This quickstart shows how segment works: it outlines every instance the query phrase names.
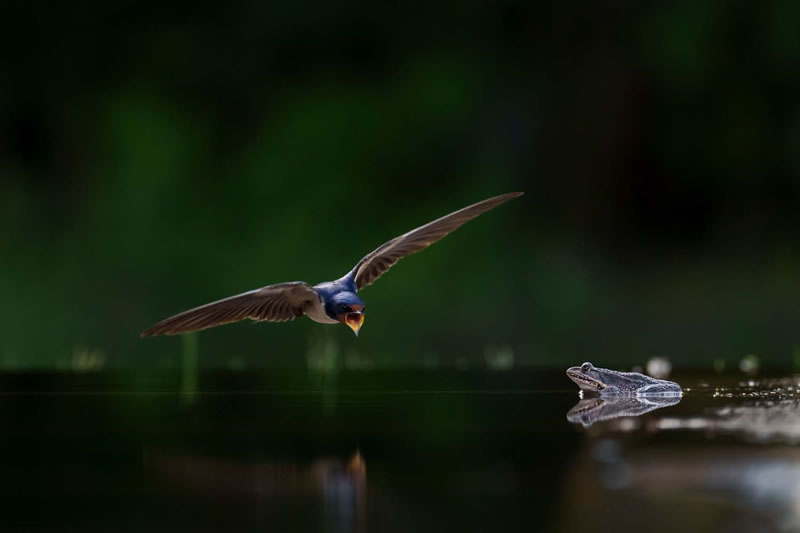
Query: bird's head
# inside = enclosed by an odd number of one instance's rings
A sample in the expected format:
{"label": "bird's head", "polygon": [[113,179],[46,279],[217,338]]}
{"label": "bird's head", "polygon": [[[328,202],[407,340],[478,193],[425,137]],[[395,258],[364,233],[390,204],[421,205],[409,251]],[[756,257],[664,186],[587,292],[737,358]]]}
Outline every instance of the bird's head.
{"label": "bird's head", "polygon": [[340,292],[332,297],[326,305],[326,312],[330,318],[334,319],[348,326],[358,336],[361,327],[364,321],[364,316],[365,306],[355,293],[349,292]]}

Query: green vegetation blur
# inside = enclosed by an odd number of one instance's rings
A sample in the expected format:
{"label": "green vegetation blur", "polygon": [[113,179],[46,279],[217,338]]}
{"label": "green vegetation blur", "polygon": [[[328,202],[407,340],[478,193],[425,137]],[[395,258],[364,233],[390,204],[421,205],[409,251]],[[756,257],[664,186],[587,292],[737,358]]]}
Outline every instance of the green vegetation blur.
{"label": "green vegetation blur", "polygon": [[[238,2],[175,7],[130,1],[45,6],[28,2],[5,2],[0,34],[4,58],[0,68],[0,369],[182,368],[188,358],[203,367],[239,370],[269,367],[328,368],[568,366],[588,359],[604,366],[638,364],[658,355],[678,365],[705,367],[755,354],[765,364],[792,365],[800,351],[800,3],[786,0],[750,3],[670,2],[533,3],[529,2],[437,3],[416,5]],[[429,249],[402,261],[362,295],[368,314],[359,339],[343,326],[323,326],[304,319],[285,324],[236,324],[201,332],[193,338],[139,338],[140,331],[175,312],[267,284],[298,279],[314,283],[339,277],[380,243],[469,203],[516,189],[527,194],[470,223]]]}

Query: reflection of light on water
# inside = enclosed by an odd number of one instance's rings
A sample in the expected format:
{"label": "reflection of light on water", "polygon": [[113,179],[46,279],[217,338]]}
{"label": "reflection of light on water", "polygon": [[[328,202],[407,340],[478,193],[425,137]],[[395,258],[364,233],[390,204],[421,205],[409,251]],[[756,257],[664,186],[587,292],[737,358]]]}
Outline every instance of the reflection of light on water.
{"label": "reflection of light on water", "polygon": [[688,453],[681,457],[674,456],[654,458],[648,457],[633,464],[634,477],[631,488],[689,494],[700,490],[709,496],[713,494],[728,499],[733,498],[739,508],[744,504],[764,514],[764,529],[771,530],[774,525],[781,531],[796,531],[800,526],[800,457],[793,455],[784,457],[772,456],[770,452],[755,454],[738,454],[729,450],[717,451],[712,458],[708,453]]}
{"label": "reflection of light on water", "polygon": [[253,495],[266,500],[280,494],[318,496],[321,500],[326,531],[352,532],[365,530],[366,463],[358,451],[346,461],[333,458],[319,459],[306,466],[299,465],[289,462],[265,462],[245,463],[217,458],[179,454],[148,454],[145,463],[171,482],[189,491],[211,495],[215,498],[227,495],[240,499],[242,495]]}
{"label": "reflection of light on water", "polygon": [[688,418],[663,418],[655,423],[655,428],[662,430],[689,429],[704,429],[710,431],[724,433],[738,433],[757,441],[783,441],[791,443],[800,443],[800,400],[785,400],[776,402],[758,402],[752,405],[727,406],[710,412],[709,416]]}
{"label": "reflection of light on water", "polygon": [[585,454],[581,454],[574,465],[574,475],[569,491],[569,525],[564,531],[586,531],[599,524],[612,523],[624,515],[624,521],[617,529],[622,532],[641,531],[724,531],[732,533],[758,531],[800,531],[800,451],[788,448],[760,447],[684,447],[679,450],[648,446],[628,439],[602,438],[589,442]]}
{"label": "reflection of light on water", "polygon": [[612,439],[600,439],[594,443],[591,451],[593,459],[600,462],[613,463],[619,461],[621,451],[619,441]]}
{"label": "reflection of light on water", "polygon": [[685,419],[665,417],[655,422],[654,427],[663,430],[688,429],[702,429],[708,427],[708,420],[701,418],[689,418]]}
{"label": "reflection of light on water", "polygon": [[624,418],[617,421],[617,429],[622,432],[630,432],[634,431],[640,427],[639,419],[632,418]]}
{"label": "reflection of light on water", "polygon": [[710,398],[733,401],[727,405],[706,409],[704,416],[682,417],[664,417],[653,422],[649,429],[662,430],[704,430],[710,433],[722,433],[739,434],[751,440],[760,442],[775,441],[794,443],[800,443],[800,391],[796,378],[761,380],[750,379],[740,383],[734,388],[719,387],[714,389]]}
{"label": "reflection of light on water", "polygon": [[618,441],[611,439],[600,439],[594,445],[591,451],[592,457],[601,467],[599,479],[605,488],[613,490],[621,489],[627,486],[631,480],[631,469],[629,464],[622,458],[621,447]]}
{"label": "reflection of light on water", "polygon": [[323,495],[326,523],[335,523],[338,531],[357,531],[363,519],[365,491],[363,490],[366,479],[366,470],[365,463],[357,451],[347,464],[343,471],[337,470],[328,472],[323,479]]}

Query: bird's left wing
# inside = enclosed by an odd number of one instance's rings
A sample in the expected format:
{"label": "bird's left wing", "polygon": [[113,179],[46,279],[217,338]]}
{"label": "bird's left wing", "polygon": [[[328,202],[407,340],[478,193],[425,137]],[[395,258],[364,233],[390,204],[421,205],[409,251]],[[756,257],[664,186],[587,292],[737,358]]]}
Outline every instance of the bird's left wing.
{"label": "bird's left wing", "polygon": [[159,322],[142,333],[142,337],[154,335],[171,335],[206,329],[215,326],[248,319],[261,321],[278,322],[288,321],[301,316],[319,297],[315,290],[305,282],[289,282],[267,286],[188,310]]}
{"label": "bird's left wing", "polygon": [[370,285],[393,266],[400,259],[423,249],[438,241],[465,223],[511,199],[521,196],[523,192],[513,192],[484,200],[449,214],[395,238],[387,242],[363,258],[359,262],[354,269],[356,289],[360,289]]}

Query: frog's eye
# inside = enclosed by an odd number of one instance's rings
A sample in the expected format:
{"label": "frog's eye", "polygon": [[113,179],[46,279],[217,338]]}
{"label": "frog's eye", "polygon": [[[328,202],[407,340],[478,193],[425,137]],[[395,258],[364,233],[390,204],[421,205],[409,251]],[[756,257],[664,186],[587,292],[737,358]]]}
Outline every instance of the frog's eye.
{"label": "frog's eye", "polygon": [[583,372],[587,372],[592,369],[592,364],[588,362],[584,362],[586,363],[582,364],[581,369]]}

